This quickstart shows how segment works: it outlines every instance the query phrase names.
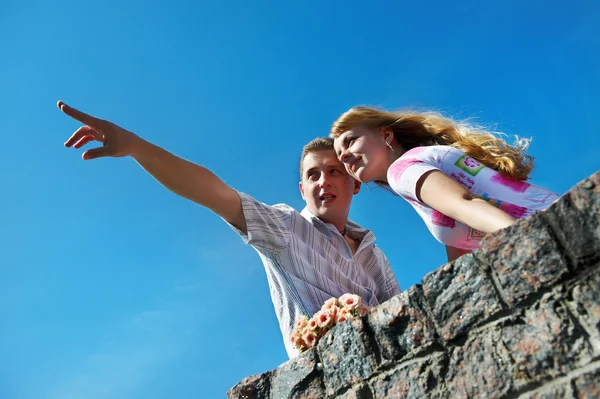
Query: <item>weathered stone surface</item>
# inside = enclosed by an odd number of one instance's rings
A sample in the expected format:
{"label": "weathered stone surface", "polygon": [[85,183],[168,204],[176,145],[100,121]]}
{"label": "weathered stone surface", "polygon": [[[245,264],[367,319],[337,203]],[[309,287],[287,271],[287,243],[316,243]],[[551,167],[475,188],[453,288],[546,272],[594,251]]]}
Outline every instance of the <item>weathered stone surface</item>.
{"label": "weathered stone surface", "polygon": [[369,385],[363,384],[358,385],[351,388],[343,394],[339,395],[334,398],[338,399],[373,399],[373,395],[371,391],[368,386]]}
{"label": "weathered stone surface", "polygon": [[423,280],[423,289],[433,315],[441,330],[440,333],[443,338],[448,341],[466,333],[468,329],[483,322],[491,316],[503,309],[491,281],[480,267],[472,254],[462,256],[456,260],[425,276]]}
{"label": "weathered stone surface", "polygon": [[592,357],[592,349],[585,337],[584,331],[574,324],[568,315],[566,307],[551,295],[547,295],[540,301],[525,311],[523,316],[517,316],[502,327],[502,341],[508,349],[515,364],[513,378],[517,384],[523,384],[533,381],[538,381],[552,377],[563,375],[581,365],[590,361]]}
{"label": "weathered stone surface", "polygon": [[375,355],[375,350],[372,346],[366,332],[364,319],[359,318],[341,323],[330,330],[328,334],[321,338],[317,345],[317,350],[323,366],[323,376],[327,395],[332,396],[341,389],[369,378],[377,368],[377,361]]}
{"label": "weathered stone surface", "polygon": [[482,242],[481,248],[476,255],[489,265],[496,274],[500,283],[505,300],[510,304],[514,305],[544,287],[550,287],[564,276],[568,271],[566,264],[558,246],[548,225],[544,223],[539,213],[523,219],[503,230],[487,235]]}
{"label": "weathered stone surface", "polygon": [[549,208],[543,215],[553,227],[557,235],[574,261],[574,268],[579,268],[596,265],[600,260],[600,172],[596,172],[593,176],[581,182],[567,193],[556,203]]}
{"label": "weathered stone surface", "polygon": [[371,382],[372,390],[374,399],[403,398],[409,399],[436,398],[443,398],[448,397],[444,390],[439,389],[440,382],[444,379],[443,375],[447,364],[447,360],[445,354],[437,354],[429,358],[408,363],[376,377]]}
{"label": "weathered stone surface", "polygon": [[524,394],[519,396],[518,399],[575,399],[572,389],[569,383],[565,383],[555,386],[551,384],[549,386],[545,386],[537,390],[532,392],[528,392]]}
{"label": "weathered stone surface", "polygon": [[227,393],[229,399],[269,399],[269,373],[265,373],[263,374],[258,374],[247,377],[230,389]]}
{"label": "weathered stone surface", "polygon": [[315,349],[311,349],[297,357],[286,362],[273,372],[270,382],[270,390],[272,398],[318,399],[325,397],[325,391],[320,372],[317,366],[318,362]]}
{"label": "weathered stone surface", "polygon": [[427,315],[425,299],[420,286],[414,286],[382,304],[367,314],[366,321],[374,335],[382,358],[382,364],[400,359],[410,352],[417,353],[420,348],[426,348],[435,341],[435,327]]}
{"label": "weathered stone surface", "polygon": [[572,310],[587,327],[591,334],[598,338],[600,337],[600,274],[594,272],[572,288],[570,292],[572,300],[568,302]]}
{"label": "weathered stone surface", "polygon": [[579,399],[585,399],[600,398],[600,371],[598,369],[594,371],[583,375],[573,380],[573,384],[575,392],[575,397]]}
{"label": "weathered stone surface", "polygon": [[[324,385],[322,379],[318,378],[309,378],[300,385],[290,394],[289,399],[321,399],[325,397],[325,390]],[[280,398],[274,394],[270,397],[273,399]]]}
{"label": "weathered stone surface", "polygon": [[446,379],[446,385],[451,398],[502,398],[512,387],[512,379],[513,367],[510,361],[510,355],[502,343],[500,329],[487,330],[483,336],[478,336],[468,339],[462,347],[457,347],[453,349]]}

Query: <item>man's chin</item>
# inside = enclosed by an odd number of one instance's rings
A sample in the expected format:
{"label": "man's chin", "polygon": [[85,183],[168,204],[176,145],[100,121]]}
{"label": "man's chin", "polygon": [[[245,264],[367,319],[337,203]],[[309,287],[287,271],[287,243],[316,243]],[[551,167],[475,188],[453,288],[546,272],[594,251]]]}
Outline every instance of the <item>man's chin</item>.
{"label": "man's chin", "polygon": [[316,216],[320,217],[320,218],[328,215],[332,213],[333,213],[333,209],[329,206],[321,205],[317,207],[310,207],[309,205],[309,210]]}
{"label": "man's chin", "polygon": [[321,219],[336,219],[340,215],[344,213],[339,204],[327,203],[329,204],[323,204],[315,210],[317,212],[312,212]]}

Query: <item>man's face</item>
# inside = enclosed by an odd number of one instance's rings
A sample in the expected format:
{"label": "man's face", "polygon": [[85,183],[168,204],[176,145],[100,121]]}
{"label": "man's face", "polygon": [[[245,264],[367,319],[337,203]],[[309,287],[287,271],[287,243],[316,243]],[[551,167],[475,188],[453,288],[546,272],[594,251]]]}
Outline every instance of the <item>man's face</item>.
{"label": "man's face", "polygon": [[360,183],[350,176],[337,158],[334,150],[324,150],[308,153],[302,161],[302,180],[299,185],[302,196],[311,212],[325,222],[332,223],[342,218],[346,219],[348,215],[352,198],[360,189]]}

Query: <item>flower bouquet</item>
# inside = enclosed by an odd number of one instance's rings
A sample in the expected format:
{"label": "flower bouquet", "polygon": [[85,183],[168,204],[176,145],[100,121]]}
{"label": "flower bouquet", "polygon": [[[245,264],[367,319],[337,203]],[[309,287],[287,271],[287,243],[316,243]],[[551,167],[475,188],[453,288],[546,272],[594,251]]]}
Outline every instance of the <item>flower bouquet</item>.
{"label": "flower bouquet", "polygon": [[310,319],[306,316],[302,316],[297,319],[293,330],[290,339],[295,348],[302,352],[315,346],[319,339],[335,325],[350,319],[364,316],[369,308],[362,304],[362,298],[354,294],[345,294],[338,298],[330,298],[325,302],[320,310],[313,315]]}

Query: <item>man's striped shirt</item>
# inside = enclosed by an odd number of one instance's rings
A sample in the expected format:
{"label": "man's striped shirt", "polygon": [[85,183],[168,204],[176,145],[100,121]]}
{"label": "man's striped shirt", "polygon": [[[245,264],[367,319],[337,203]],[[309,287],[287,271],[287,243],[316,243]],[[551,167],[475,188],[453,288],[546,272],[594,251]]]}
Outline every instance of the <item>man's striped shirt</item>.
{"label": "man's striped shirt", "polygon": [[289,357],[291,358],[299,354],[293,347],[289,339],[297,317],[303,315],[310,317],[319,310],[327,299],[349,293],[360,295],[367,306],[375,306],[400,293],[400,287],[389,263],[382,251],[374,245],[375,237],[371,232],[348,220],[346,227],[346,234],[361,241],[356,252],[353,256],[346,241],[334,225],[325,223],[315,216],[306,207],[300,214],[287,204],[266,205],[243,193],[239,193],[247,226],[247,235],[242,234],[236,227],[231,226],[242,238],[244,242],[253,246],[259,254],[263,262],[267,276],[272,300]]}

